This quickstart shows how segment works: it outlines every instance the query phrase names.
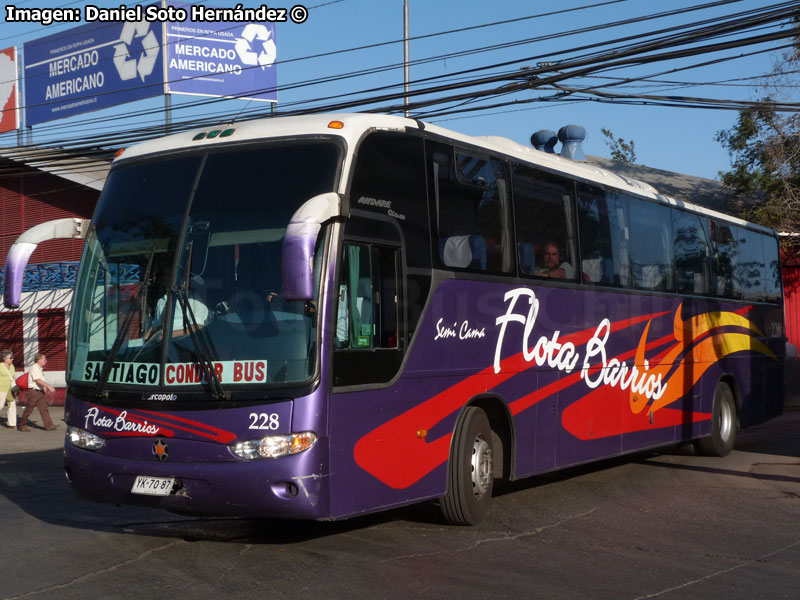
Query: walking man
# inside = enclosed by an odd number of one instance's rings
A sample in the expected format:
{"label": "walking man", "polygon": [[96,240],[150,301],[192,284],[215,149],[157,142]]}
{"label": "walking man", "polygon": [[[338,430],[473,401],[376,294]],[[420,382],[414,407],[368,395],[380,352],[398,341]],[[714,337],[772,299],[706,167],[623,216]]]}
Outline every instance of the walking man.
{"label": "walking man", "polygon": [[29,431],[27,424],[28,418],[35,408],[38,408],[45,430],[50,431],[56,430],[57,426],[53,424],[52,420],[49,413],[47,398],[45,392],[55,393],[55,389],[45,381],[44,376],[43,369],[47,361],[46,356],[41,353],[37,353],[35,357],[35,363],[31,368],[28,375],[28,389],[26,393],[27,405],[21,417],[18,430],[25,432]]}

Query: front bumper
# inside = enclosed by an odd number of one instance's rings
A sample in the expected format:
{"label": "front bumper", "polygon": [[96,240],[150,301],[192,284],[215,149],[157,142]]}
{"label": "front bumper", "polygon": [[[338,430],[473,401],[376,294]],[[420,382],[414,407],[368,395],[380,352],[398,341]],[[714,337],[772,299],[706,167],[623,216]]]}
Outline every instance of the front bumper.
{"label": "front bumper", "polygon": [[[95,501],[145,506],[164,509],[183,514],[206,515],[229,515],[297,519],[329,519],[328,478],[321,475],[324,458],[324,446],[320,443],[303,454],[276,459],[207,461],[180,462],[167,460],[121,458],[75,447],[68,442],[65,449],[65,475],[72,490],[81,497]],[[177,482],[168,496],[149,496],[130,493],[134,480],[140,475],[159,477],[174,477]]]}

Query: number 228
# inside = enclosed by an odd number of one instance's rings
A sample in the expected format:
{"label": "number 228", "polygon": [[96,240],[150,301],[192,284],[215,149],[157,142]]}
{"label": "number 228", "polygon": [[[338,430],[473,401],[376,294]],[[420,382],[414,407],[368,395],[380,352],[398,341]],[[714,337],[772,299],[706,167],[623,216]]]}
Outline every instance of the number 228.
{"label": "number 228", "polygon": [[250,421],[249,429],[268,430],[277,430],[279,427],[279,415],[276,413],[250,413],[249,417]]}

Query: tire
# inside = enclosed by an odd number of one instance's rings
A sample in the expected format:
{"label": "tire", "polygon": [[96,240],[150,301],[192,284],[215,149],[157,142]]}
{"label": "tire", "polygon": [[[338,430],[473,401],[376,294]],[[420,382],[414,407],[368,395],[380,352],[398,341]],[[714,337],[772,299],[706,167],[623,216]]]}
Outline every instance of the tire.
{"label": "tire", "polygon": [[448,481],[447,492],[440,504],[443,515],[448,523],[456,525],[475,525],[484,518],[489,508],[492,494],[494,475],[494,458],[492,430],[486,413],[478,407],[467,407],[454,432],[450,459],[448,467]]}
{"label": "tire", "polygon": [[698,453],[705,456],[723,457],[728,455],[734,447],[736,432],[736,409],[733,392],[730,386],[724,382],[719,382],[715,389],[712,412],[712,427],[710,435],[695,441],[695,448]]}

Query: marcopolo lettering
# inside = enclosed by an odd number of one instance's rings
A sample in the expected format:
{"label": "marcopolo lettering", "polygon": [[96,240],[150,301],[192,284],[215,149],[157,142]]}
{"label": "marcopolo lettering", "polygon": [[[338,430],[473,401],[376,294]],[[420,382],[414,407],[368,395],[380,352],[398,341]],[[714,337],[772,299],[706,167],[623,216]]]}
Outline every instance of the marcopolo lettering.
{"label": "marcopolo lettering", "polygon": [[167,401],[172,402],[177,401],[178,395],[174,393],[156,393],[148,394],[146,393],[142,395],[142,400],[149,401]]}

